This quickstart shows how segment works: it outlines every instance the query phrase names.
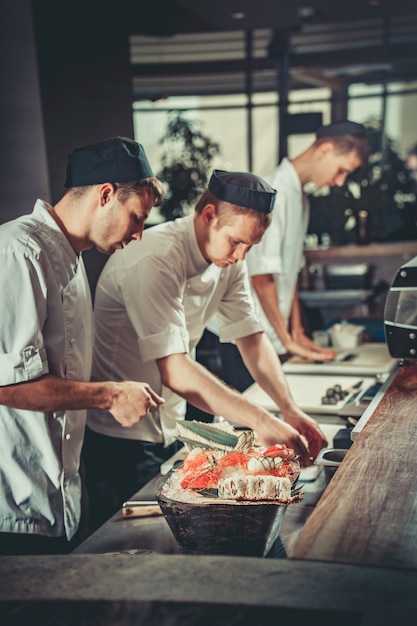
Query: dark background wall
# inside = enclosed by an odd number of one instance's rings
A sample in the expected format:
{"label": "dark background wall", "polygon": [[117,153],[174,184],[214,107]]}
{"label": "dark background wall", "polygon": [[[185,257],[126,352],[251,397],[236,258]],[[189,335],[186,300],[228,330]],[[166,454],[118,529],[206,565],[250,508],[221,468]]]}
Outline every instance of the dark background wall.
{"label": "dark background wall", "polygon": [[[105,3],[72,1],[64,3],[48,0],[3,0],[1,7],[0,32],[0,125],[1,131],[0,154],[0,184],[2,191],[0,210],[0,223],[19,215],[30,212],[37,197],[54,203],[62,196],[67,156],[74,148],[115,135],[133,136],[131,80],[129,61],[128,36],[118,27],[117,20]],[[98,11],[98,4],[104,10]]]}
{"label": "dark background wall", "polygon": [[47,166],[40,91],[32,21],[31,4],[29,0],[3,0],[1,7],[0,24],[0,127],[1,131],[0,152],[0,185],[1,191],[0,214],[0,222],[8,221],[17,215],[28,213],[37,197],[49,199],[49,180]]}

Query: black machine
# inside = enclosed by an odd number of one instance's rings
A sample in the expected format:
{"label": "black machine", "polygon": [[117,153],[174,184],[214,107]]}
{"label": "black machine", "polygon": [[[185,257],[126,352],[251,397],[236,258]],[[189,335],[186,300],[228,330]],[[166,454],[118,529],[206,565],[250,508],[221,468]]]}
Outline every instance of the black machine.
{"label": "black machine", "polygon": [[384,320],[384,324],[387,347],[392,357],[403,359],[417,359],[417,256],[399,268],[388,293],[385,305]]}

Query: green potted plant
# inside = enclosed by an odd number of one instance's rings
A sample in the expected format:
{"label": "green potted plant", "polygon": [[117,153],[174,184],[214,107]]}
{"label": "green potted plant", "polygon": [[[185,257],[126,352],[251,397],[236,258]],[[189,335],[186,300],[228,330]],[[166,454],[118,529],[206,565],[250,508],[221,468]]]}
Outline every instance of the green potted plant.
{"label": "green potted plant", "polygon": [[181,113],[172,112],[169,117],[166,130],[159,142],[164,148],[161,160],[161,169],[157,176],[167,185],[166,198],[160,208],[160,213],[165,220],[172,220],[185,214],[206,187],[213,160],[220,152],[220,146],[201,131],[201,123],[197,120],[186,119]]}

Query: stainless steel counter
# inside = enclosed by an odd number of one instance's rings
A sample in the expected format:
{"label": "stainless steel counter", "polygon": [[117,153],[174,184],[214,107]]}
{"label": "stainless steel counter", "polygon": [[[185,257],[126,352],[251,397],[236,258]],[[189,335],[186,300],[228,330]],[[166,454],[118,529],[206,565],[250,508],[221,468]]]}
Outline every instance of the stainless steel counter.
{"label": "stainless steel counter", "polygon": [[[164,517],[123,518],[122,512],[119,511],[82,543],[72,554],[80,554],[139,553],[153,552],[160,554],[180,554],[179,548]],[[303,501],[287,508],[281,528],[280,536],[286,550],[288,551],[296,539],[301,529],[316,505],[325,488],[324,475],[321,471],[316,480],[304,483],[303,492],[304,491]],[[158,475],[142,489],[132,496],[132,500],[154,500],[155,487],[162,476]]]}
{"label": "stainless steel counter", "polygon": [[[73,554],[101,554],[119,552],[153,552],[161,554],[179,554],[179,549],[168,525],[163,516],[155,516],[140,518],[123,518],[121,509],[90,536],[75,550]],[[157,483],[162,477],[158,475],[143,488],[136,493],[132,495],[132,500],[155,500],[154,494]]]}

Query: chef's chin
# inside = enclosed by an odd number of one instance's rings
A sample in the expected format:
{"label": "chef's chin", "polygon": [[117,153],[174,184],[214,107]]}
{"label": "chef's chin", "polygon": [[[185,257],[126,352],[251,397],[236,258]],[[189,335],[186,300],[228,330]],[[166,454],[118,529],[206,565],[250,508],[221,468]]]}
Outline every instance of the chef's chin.
{"label": "chef's chin", "polygon": [[108,246],[104,248],[104,247],[97,245],[96,244],[96,249],[101,253],[107,255],[112,255],[117,249],[121,249],[121,246]]}

